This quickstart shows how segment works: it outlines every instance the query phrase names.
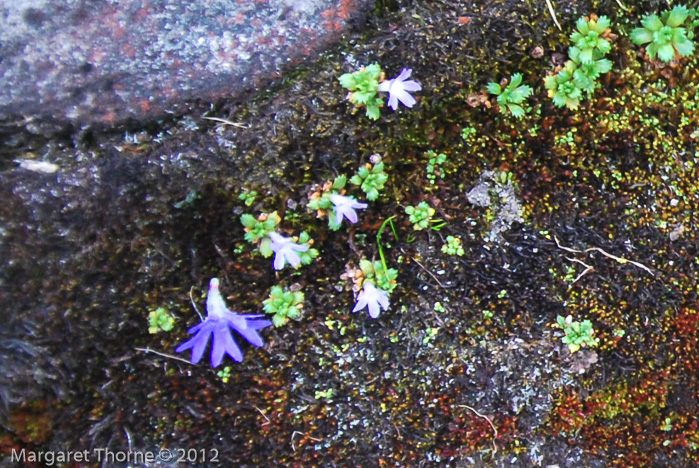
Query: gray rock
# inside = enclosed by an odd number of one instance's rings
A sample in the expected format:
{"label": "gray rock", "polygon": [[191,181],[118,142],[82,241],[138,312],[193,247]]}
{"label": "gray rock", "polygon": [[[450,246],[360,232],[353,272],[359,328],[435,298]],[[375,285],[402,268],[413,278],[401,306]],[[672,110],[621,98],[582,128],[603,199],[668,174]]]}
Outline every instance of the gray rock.
{"label": "gray rock", "polygon": [[112,124],[130,118],[150,118],[181,109],[186,101],[200,99],[206,101],[239,95],[280,77],[288,67],[313,55],[339,37],[368,0],[200,0],[196,1],[158,0],[147,2],[136,0],[93,2],[77,0],[17,0],[0,2],[0,121],[22,117],[43,118],[80,125],[95,123]]}

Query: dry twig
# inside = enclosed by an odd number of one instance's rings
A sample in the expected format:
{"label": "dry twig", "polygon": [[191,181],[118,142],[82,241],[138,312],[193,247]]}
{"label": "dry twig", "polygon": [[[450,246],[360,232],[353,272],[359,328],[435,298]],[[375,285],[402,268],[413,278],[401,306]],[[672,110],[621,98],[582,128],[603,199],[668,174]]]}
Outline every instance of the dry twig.
{"label": "dry twig", "polygon": [[553,237],[558,247],[568,252],[575,253],[586,253],[590,252],[595,251],[599,252],[605,256],[614,260],[622,264],[629,263],[648,272],[651,276],[655,276],[652,270],[641,263],[630,260],[610,254],[602,249],[597,247],[594,247],[583,250],[572,249],[572,248],[562,246],[556,236]]}
{"label": "dry twig", "polygon": [[191,362],[185,359],[172,355],[156,351],[149,348],[138,348],[137,346],[136,350],[139,351],[146,353],[152,353],[166,358],[175,360],[183,362],[187,364],[192,364]]}
{"label": "dry twig", "polygon": [[493,446],[494,450],[493,454],[496,454],[498,450],[495,440],[496,440],[498,436],[498,432],[496,428],[490,419],[486,416],[482,414],[475,409],[467,405],[457,405],[457,407],[462,407],[468,409],[478,416],[486,420],[490,425],[494,432],[494,437],[492,441]]}

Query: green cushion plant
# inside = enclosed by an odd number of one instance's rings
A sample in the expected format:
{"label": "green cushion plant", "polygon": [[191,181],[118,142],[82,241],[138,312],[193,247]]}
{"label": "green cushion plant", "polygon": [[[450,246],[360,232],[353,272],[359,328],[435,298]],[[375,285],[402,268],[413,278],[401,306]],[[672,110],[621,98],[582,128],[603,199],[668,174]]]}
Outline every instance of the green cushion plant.
{"label": "green cushion plant", "polygon": [[410,221],[413,225],[413,230],[419,230],[428,229],[432,221],[432,217],[435,213],[434,208],[430,207],[424,200],[416,206],[406,206],[405,211],[409,216]]}
{"label": "green cushion plant", "polygon": [[292,291],[285,289],[277,285],[271,288],[270,294],[269,298],[263,301],[263,307],[265,312],[269,314],[273,314],[272,321],[275,327],[283,326],[291,319],[296,320],[300,318],[305,298],[304,293],[300,291]]}
{"label": "green cushion plant", "polygon": [[684,6],[679,5],[670,10],[663,12],[659,18],[656,14],[648,15],[641,20],[643,27],[634,29],[631,33],[630,38],[637,45],[648,44],[646,50],[652,60],[656,57],[665,62],[670,62],[677,56],[685,57],[693,54],[695,46],[693,42],[687,37],[687,29],[682,25],[690,15],[690,11]]}
{"label": "green cushion plant", "polygon": [[360,186],[365,193],[368,200],[372,201],[376,200],[388,179],[388,175],[384,171],[384,166],[383,162],[379,162],[375,165],[367,164],[359,167],[358,172],[350,179],[350,183]]}
{"label": "green cushion plant", "polygon": [[582,17],[576,22],[577,30],[570,37],[571,40],[579,50],[579,58],[582,63],[588,63],[594,60],[596,55],[600,57],[607,54],[611,49],[611,44],[607,37],[610,33],[610,21],[605,15],[598,18],[592,14],[590,18]]}
{"label": "green cushion plant", "polygon": [[550,75],[546,77],[544,83],[549,95],[553,100],[554,104],[558,107],[566,106],[570,109],[577,109],[582,97],[582,89],[576,81],[574,76],[577,66],[574,62],[568,61],[563,69],[557,75]]}
{"label": "green cushion plant", "polygon": [[382,73],[381,67],[375,63],[362,68],[357,72],[343,74],[339,79],[341,85],[350,91],[347,98],[356,106],[367,106],[366,114],[370,119],[377,120],[380,116],[380,108],[383,104],[383,99],[377,96],[379,83]]}
{"label": "green cushion plant", "polygon": [[398,270],[391,268],[384,268],[384,267],[381,261],[370,261],[366,259],[360,259],[360,269],[365,280],[373,284],[378,288],[390,294],[395,288],[397,284]]}
{"label": "green cushion plant", "polygon": [[596,347],[599,343],[599,339],[594,337],[595,331],[589,319],[582,322],[573,321],[572,316],[568,315],[567,317],[558,316],[556,326],[564,331],[565,335],[562,340],[568,347],[571,353],[578,351],[582,347]]}
{"label": "green cushion plant", "polygon": [[569,48],[569,60],[565,63],[563,68],[555,75],[551,75],[545,78],[545,86],[555,105],[559,107],[565,106],[570,109],[577,109],[583,96],[584,91],[589,97],[599,85],[597,81],[601,74],[609,72],[612,67],[612,62],[604,57],[611,49],[611,40],[615,37],[611,32],[609,19],[603,16],[598,18],[595,14],[588,17],[581,17],[577,22],[578,31],[571,35],[571,39],[576,44]]}
{"label": "green cushion plant", "polygon": [[533,89],[527,85],[521,85],[522,81],[522,76],[519,72],[512,76],[508,85],[503,87],[499,84],[492,82],[487,85],[487,90],[492,94],[497,95],[497,100],[501,113],[506,114],[509,112],[516,118],[520,118],[525,115],[525,110],[520,104],[533,93]]}

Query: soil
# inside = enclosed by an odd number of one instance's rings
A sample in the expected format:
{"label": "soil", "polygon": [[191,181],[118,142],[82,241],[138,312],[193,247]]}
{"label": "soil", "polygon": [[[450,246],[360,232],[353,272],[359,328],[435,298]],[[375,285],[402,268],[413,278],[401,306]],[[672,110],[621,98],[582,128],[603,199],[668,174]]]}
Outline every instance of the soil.
{"label": "soil", "polygon": [[[697,58],[691,57],[666,66],[650,60],[627,36],[643,15],[663,9],[666,3],[601,1],[551,2],[563,30],[557,29],[545,2],[382,1],[365,26],[313,64],[251,99],[215,104],[215,122],[191,113],[143,126],[36,140],[17,136],[12,157],[56,164],[54,173],[12,167],[0,173],[2,265],[0,284],[6,325],[0,333],[3,466],[12,466],[11,450],[198,451],[191,466],[290,467],[690,467],[699,461],[697,251]],[[259,313],[271,287],[278,284],[305,292],[304,316],[285,325],[263,329],[264,348],[243,345],[245,360],[211,369],[207,356],[195,366],[174,351],[200,319],[192,303],[203,313],[207,283],[217,276],[229,307],[241,313]],[[553,107],[542,80],[565,56],[577,18],[593,13],[610,16],[616,37],[610,57],[614,68],[577,111]],[[360,214],[359,223],[334,231],[305,206],[313,186],[355,171],[379,155],[390,178],[379,198]],[[415,108],[382,109],[380,120],[372,121],[346,100],[338,76],[376,61],[392,78],[407,66],[422,86]],[[278,271],[245,240],[239,215],[275,212],[283,218],[278,229],[287,235],[307,231],[321,255],[308,266]],[[362,258],[380,259],[400,272],[389,310],[372,320],[365,311],[351,313],[356,298],[342,275]],[[486,96],[491,106],[469,106],[488,84],[520,71],[534,91],[522,120],[500,113],[493,96]],[[590,320],[600,344],[571,353],[556,319],[570,315],[576,321]],[[404,210],[425,200],[435,211],[435,229],[414,230]],[[176,320],[172,331],[149,334],[149,313],[163,306]],[[448,255],[441,250],[448,235],[461,237],[465,255]],[[426,169],[431,150],[448,156],[431,180]],[[363,192],[350,184],[347,192],[363,200]],[[239,195],[258,193],[248,206]],[[176,466],[170,459],[146,466]],[[484,183],[493,203],[484,203]],[[393,215],[393,226],[377,233]]]}

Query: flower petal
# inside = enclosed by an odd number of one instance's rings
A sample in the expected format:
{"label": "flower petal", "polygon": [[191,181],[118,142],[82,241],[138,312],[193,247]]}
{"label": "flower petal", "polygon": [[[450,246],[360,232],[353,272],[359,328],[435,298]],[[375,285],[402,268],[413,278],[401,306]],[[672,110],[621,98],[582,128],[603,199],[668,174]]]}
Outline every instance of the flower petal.
{"label": "flower petal", "polygon": [[233,328],[237,331],[244,330],[248,327],[248,321],[246,320],[246,316],[242,316],[231,311],[226,311],[222,318],[226,322]]}
{"label": "flower petal", "polygon": [[398,104],[398,99],[397,94],[393,93],[389,95],[388,106],[392,108],[394,111],[397,110]]}
{"label": "flower petal", "polygon": [[412,108],[416,101],[408,92],[404,91],[397,95],[398,100],[399,99],[406,107]]}
{"label": "flower petal", "polygon": [[211,334],[217,322],[214,320],[208,320],[208,319],[197,326],[192,328],[190,331],[196,328],[198,332],[192,338],[176,348],[175,352],[180,352],[192,348],[191,362],[195,364],[199,362],[208,343]]}
{"label": "flower petal", "polygon": [[291,266],[295,268],[299,266],[301,262],[300,256],[292,249],[291,248],[289,249],[285,249],[284,252],[284,257],[288,262]]}
{"label": "flower petal", "polygon": [[342,222],[343,218],[343,214],[344,214],[341,207],[337,206],[336,206],[334,210],[335,212],[335,224],[339,226]]}
{"label": "flower petal", "polygon": [[291,250],[302,252],[306,252],[308,249],[308,245],[304,244],[298,244],[291,242],[288,247]]}
{"label": "flower petal", "polygon": [[265,344],[260,334],[255,329],[249,328],[240,333],[249,343],[257,347],[261,347]]}
{"label": "flower petal", "polygon": [[357,298],[357,301],[354,308],[353,308],[352,312],[356,312],[362,309],[367,306],[367,300],[365,292],[362,290],[359,294]]}
{"label": "flower petal", "polygon": [[369,314],[371,318],[376,318],[379,316],[380,312],[379,304],[377,302],[373,301],[368,303],[368,308]]}
{"label": "flower petal", "polygon": [[344,214],[347,219],[353,224],[357,222],[358,218],[357,214],[355,210],[351,208],[348,208],[345,212]]}
{"label": "flower petal", "polygon": [[408,81],[403,82],[403,89],[410,92],[421,91],[422,89],[421,85],[418,83],[412,80]]}
{"label": "flower petal", "polygon": [[[257,319],[251,320],[247,319],[248,326],[250,329],[257,330],[262,329],[268,326],[272,325],[272,322],[270,320],[262,319]],[[261,316],[259,315],[247,315],[245,317],[254,317],[256,318]]]}
{"label": "flower petal", "polygon": [[388,310],[388,309],[390,305],[389,299],[387,293],[381,290],[381,294],[377,297],[377,301],[381,306],[384,311]]}
{"label": "flower petal", "polygon": [[278,250],[275,254],[274,263],[274,269],[276,270],[280,270],[284,268],[285,262],[285,256],[283,252]]}
{"label": "flower petal", "polygon": [[228,339],[232,339],[230,336],[230,332],[226,324],[222,322],[221,326],[214,328],[213,335],[214,336],[211,354],[210,358],[212,367],[217,367],[222,361],[225,351],[225,343],[226,339],[224,335],[228,335]]}
{"label": "flower petal", "polygon": [[211,357],[211,361],[212,367],[217,367],[222,361],[224,353],[228,355],[237,362],[241,362],[243,359],[243,355],[238,345],[233,338],[226,323],[221,323],[220,326],[214,329],[214,338]]}
{"label": "flower petal", "polygon": [[409,78],[412,72],[412,70],[407,68],[403,68],[401,72],[395,79],[397,81],[404,81]]}

